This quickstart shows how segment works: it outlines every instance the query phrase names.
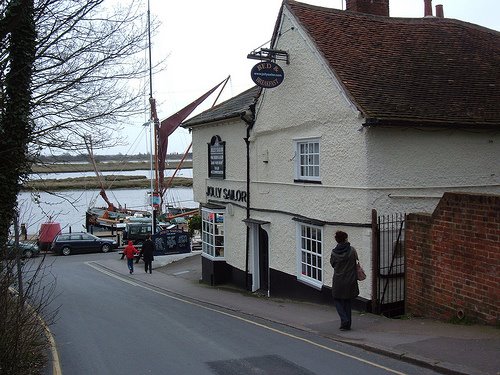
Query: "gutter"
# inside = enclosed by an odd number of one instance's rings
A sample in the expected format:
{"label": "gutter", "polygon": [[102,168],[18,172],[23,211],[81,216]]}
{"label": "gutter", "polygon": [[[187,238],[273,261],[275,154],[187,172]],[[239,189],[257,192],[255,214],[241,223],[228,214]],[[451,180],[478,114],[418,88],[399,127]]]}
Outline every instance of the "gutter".
{"label": "gutter", "polygon": [[429,128],[463,129],[478,130],[499,130],[499,125],[491,122],[459,122],[434,120],[425,120],[402,118],[381,118],[367,117],[362,125],[364,127],[379,127],[383,126],[396,127]]}

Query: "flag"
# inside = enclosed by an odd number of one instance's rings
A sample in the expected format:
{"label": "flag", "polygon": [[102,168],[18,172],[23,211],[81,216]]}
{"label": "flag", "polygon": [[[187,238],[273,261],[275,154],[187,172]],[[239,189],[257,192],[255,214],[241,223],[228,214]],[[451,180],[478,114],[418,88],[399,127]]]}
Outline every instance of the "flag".
{"label": "flag", "polygon": [[163,185],[164,175],[164,168],[168,144],[168,138],[177,128],[192,112],[199,105],[219,87],[223,83],[228,80],[226,79],[197,99],[176,113],[160,123],[158,131],[158,156],[159,182],[160,190]]}

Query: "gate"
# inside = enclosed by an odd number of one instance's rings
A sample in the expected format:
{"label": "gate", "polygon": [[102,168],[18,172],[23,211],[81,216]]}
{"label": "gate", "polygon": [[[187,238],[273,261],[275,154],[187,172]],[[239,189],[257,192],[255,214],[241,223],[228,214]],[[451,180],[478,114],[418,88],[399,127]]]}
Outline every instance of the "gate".
{"label": "gate", "polygon": [[373,294],[375,298],[373,306],[375,313],[382,314],[389,317],[393,317],[403,315],[405,311],[405,243],[404,239],[405,231],[405,219],[406,215],[401,213],[397,214],[379,216],[377,217],[375,212],[376,222],[374,226],[374,271]]}

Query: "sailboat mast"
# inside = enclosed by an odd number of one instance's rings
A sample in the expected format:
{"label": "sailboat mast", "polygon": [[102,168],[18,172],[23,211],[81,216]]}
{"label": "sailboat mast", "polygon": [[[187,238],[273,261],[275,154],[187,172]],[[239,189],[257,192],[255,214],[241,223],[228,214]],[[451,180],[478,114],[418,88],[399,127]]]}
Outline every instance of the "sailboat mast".
{"label": "sailboat mast", "polygon": [[152,61],[151,40],[151,27],[150,6],[150,1],[148,0],[147,18],[148,34],[148,43],[149,63],[149,87],[150,89],[149,96],[151,100],[153,97],[152,73]]}
{"label": "sailboat mast", "polygon": [[[151,183],[151,203],[154,209],[153,203],[157,196],[159,191],[159,179],[158,172],[159,168],[157,155],[158,153],[158,136],[159,120],[157,114],[155,98],[154,100],[153,95],[152,65],[151,31],[151,22],[150,1],[148,0],[147,18],[148,34],[148,43],[149,65],[149,85],[150,93],[149,91],[150,114],[150,119],[153,125],[154,133],[153,139],[151,141],[151,167],[153,170],[153,154],[154,156],[154,187],[153,184],[153,177]],[[161,204],[160,209],[161,211]]]}

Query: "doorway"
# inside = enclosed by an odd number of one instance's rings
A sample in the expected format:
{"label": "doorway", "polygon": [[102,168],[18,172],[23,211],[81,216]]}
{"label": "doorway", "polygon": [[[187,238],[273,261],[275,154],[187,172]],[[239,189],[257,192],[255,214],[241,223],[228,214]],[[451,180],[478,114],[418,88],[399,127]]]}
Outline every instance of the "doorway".
{"label": "doorway", "polygon": [[268,235],[266,231],[259,225],[258,257],[259,273],[259,291],[264,292],[268,295],[269,289],[269,256]]}

